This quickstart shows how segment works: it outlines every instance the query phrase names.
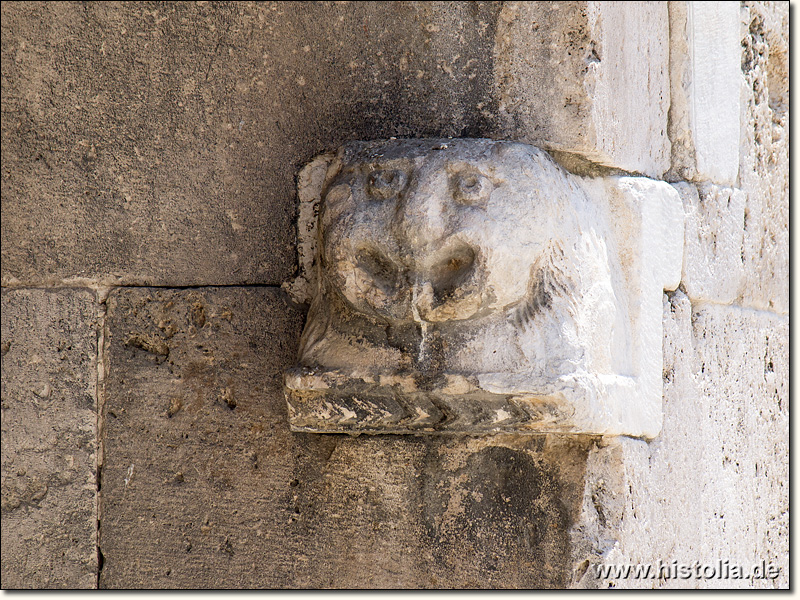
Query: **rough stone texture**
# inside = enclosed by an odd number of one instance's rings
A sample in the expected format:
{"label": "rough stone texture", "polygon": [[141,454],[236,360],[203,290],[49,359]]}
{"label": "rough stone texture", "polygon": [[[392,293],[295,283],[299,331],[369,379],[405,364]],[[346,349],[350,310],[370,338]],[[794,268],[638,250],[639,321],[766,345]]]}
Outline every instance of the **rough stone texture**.
{"label": "rough stone texture", "polygon": [[498,3],[254,3],[102,4],[13,2],[2,4],[2,284],[38,284],[74,278],[93,278],[113,282],[167,285],[259,283],[280,284],[294,272],[294,180],[298,168],[316,155],[348,140],[409,136],[475,136],[492,130],[492,51]]}
{"label": "rough stone texture", "polygon": [[2,290],[2,480],[2,588],[91,588],[96,586],[96,425],[97,335],[94,293],[81,289],[54,290]]}
{"label": "rough stone texture", "polygon": [[[677,183],[687,214],[682,289],[664,299],[664,424],[660,436],[649,444],[624,438],[597,444],[587,458],[583,509],[573,529],[573,585],[580,587],[752,588],[789,587],[788,420],[788,4],[750,1],[742,6],[741,71],[744,77],[740,139],[728,139],[716,150],[720,168],[732,169],[727,153],[735,146],[740,150],[738,190],[708,183]],[[713,566],[723,559],[749,570],[761,560],[781,568],[777,579],[642,579],[598,578],[595,565],[671,564],[673,560],[690,565],[695,561]],[[693,130],[679,118],[687,100],[673,93],[672,126],[674,177],[696,179],[725,179],[695,168]],[[677,19],[687,16],[685,2],[670,2],[673,91],[688,75],[687,45]],[[728,105],[724,101],[705,108],[723,113]],[[719,40],[727,40],[731,31],[721,31]],[[717,44],[717,35],[703,41]]]}
{"label": "rough stone texture", "polygon": [[595,163],[659,178],[669,167],[670,149],[667,133],[667,114],[670,100],[669,65],[669,22],[666,2],[506,2],[500,15],[495,50],[495,74],[500,115],[505,119],[504,127],[509,138],[522,140],[548,149],[577,154]]}
{"label": "rough stone texture", "polygon": [[684,182],[673,185],[682,197],[685,215],[685,234],[683,264],[681,283],[691,301],[709,301],[726,304],[732,303],[739,297],[744,276],[744,269],[742,260],[745,206],[746,196],[741,190],[721,187],[714,184],[702,184],[698,186]]}
{"label": "rough stone texture", "polygon": [[671,176],[696,181],[707,181],[730,186],[736,184],[739,167],[738,141],[740,136],[741,45],[739,32],[740,6],[736,2],[708,1],[691,2],[673,1],[669,3],[670,51],[670,81],[669,136],[672,143],[672,161]]}
{"label": "rough stone texture", "polygon": [[773,583],[787,588],[789,572],[789,318],[745,309],[701,305],[693,309],[692,322],[699,370],[698,383],[704,401],[701,406],[708,420],[707,433],[707,463],[718,467],[707,471],[706,488],[709,492],[704,523],[704,548],[707,555],[724,550],[743,561],[752,562],[762,559],[776,563],[781,569],[781,577]]}
{"label": "rough stone texture", "polygon": [[104,352],[107,368],[101,437],[103,450],[100,534],[100,548],[104,558],[100,587],[242,587],[281,584],[281,574],[295,562],[284,534],[274,535],[292,526],[292,464],[310,450],[317,455],[333,449],[333,440],[311,440],[293,444],[282,417],[283,407],[279,394],[282,366],[293,356],[302,316],[288,305],[274,289],[254,288],[178,291],[143,288],[115,290],[107,300],[107,332]]}
{"label": "rough stone texture", "polygon": [[[699,169],[687,95],[676,94],[669,115],[672,153],[665,136],[670,90],[716,89],[717,67],[703,83],[692,79],[684,2],[660,3],[2,3],[1,273],[3,286],[116,283],[177,285],[280,284],[295,273],[295,177],[308,160],[352,140],[397,137],[483,137],[551,143],[555,159],[571,170],[606,176],[610,167],[661,176],[673,181],[690,180],[700,188],[691,240],[699,265],[686,265],[684,288],[664,302],[664,427],[655,440],[491,436],[487,438],[313,435],[289,432],[279,374],[293,362],[303,314],[285,304],[277,288],[123,289],[111,294],[104,413],[106,460],[101,482],[94,477],[95,380],[106,372],[96,356],[95,308],[103,308],[87,290],[2,290],[2,587],[92,586],[97,582],[96,517],[101,517],[102,585],[109,587],[498,587],[637,586],[788,586],[788,4],[747,0],[725,10],[740,10],[739,91],[713,107],[717,118],[738,99],[740,134],[705,157],[712,166],[738,148],[738,180],[714,189],[711,169]],[[777,581],[598,581],[592,565],[631,561],[720,560],[773,561],[783,569]],[[700,303],[701,297],[728,302],[739,261],[722,248],[736,247],[739,192],[723,207],[729,188],[744,193],[740,289],[732,307]],[[730,31],[706,33],[702,43],[731,40]],[[670,30],[670,82],[666,83],[665,34]],[[95,513],[95,493],[101,483],[100,514]]]}
{"label": "rough stone texture", "polygon": [[107,373],[104,414],[100,544],[104,559],[100,585],[107,587],[564,587],[567,578],[568,528],[577,515],[586,450],[585,442],[549,437],[422,440],[395,436],[361,438],[290,433],[281,388],[281,371],[293,361],[302,315],[287,306],[280,291],[261,288],[168,290],[144,289],[114,291],[108,299]]}
{"label": "rough stone texture", "polygon": [[715,564],[719,558],[749,568],[763,560],[781,568],[778,579],[756,580],[712,579],[598,579],[593,568],[587,568],[578,585],[585,587],[731,587],[788,587],[789,550],[788,445],[788,317],[736,307],[702,304],[693,308],[685,294],[678,292],[665,299],[664,430],[652,444],[623,438],[599,446],[587,458],[585,502],[577,534],[575,563],[585,560],[616,564],[692,563]]}
{"label": "rough stone texture", "polygon": [[784,2],[746,2],[743,12],[742,67],[746,82],[743,87],[742,124],[740,146],[740,186],[746,193],[743,257],[745,276],[741,290],[742,304],[787,315],[789,311],[789,82],[788,74],[789,22],[789,5]]}

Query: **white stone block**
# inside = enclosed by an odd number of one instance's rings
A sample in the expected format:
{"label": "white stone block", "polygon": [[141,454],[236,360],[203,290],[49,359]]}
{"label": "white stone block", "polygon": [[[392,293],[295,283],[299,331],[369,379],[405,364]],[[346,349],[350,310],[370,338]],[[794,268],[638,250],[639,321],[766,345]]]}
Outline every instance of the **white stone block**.
{"label": "white stone block", "polygon": [[659,178],[669,167],[670,149],[667,133],[667,116],[669,104],[669,36],[667,3],[661,2],[506,2],[499,18],[495,52],[495,77],[500,113],[505,120],[504,132],[513,132],[515,138],[547,149],[576,154],[594,163]]}
{"label": "white stone block", "polygon": [[745,194],[740,190],[718,186],[714,184],[701,184],[697,187],[687,183],[674,184],[681,197],[686,218],[682,282],[689,297],[694,301],[708,301],[726,304],[732,303],[738,298],[744,275],[742,258],[745,203]]}
{"label": "white stone block", "polygon": [[[667,183],[644,178],[612,177],[594,181],[588,186],[595,201],[606,205],[619,255],[623,278],[628,291],[632,346],[632,370],[637,376],[637,388],[641,401],[636,403],[620,403],[628,413],[619,417],[623,421],[647,424],[647,430],[639,434],[647,438],[654,438],[661,429],[662,419],[661,401],[662,391],[662,291],[676,289],[680,282],[684,237],[684,216],[681,200],[674,188]],[[597,188],[598,183],[602,183],[602,188]]]}
{"label": "white stone block", "polygon": [[748,4],[745,10],[743,45],[743,71],[745,75],[740,162],[740,187],[747,195],[743,259],[746,274],[741,293],[743,305],[784,314],[789,312],[789,155],[789,7],[784,3],[758,3]]}
{"label": "white stone block", "polygon": [[606,439],[590,452],[586,465],[584,505],[572,536],[582,544],[582,552],[574,557],[574,562],[670,565],[673,561],[714,565],[721,559],[748,569],[763,560],[781,568],[778,578],[761,580],[722,578],[658,578],[598,580],[593,564],[577,585],[585,587],[609,585],[618,588],[771,588],[788,586],[789,438],[789,403],[788,318],[766,312],[708,303],[693,306],[686,295],[679,290],[664,299],[664,425],[658,437],[649,443],[625,438]]}
{"label": "white stone block", "polygon": [[292,427],[299,431],[372,433],[501,432],[569,432],[654,437],[661,427],[661,300],[663,291],[679,285],[683,250],[683,209],[677,192],[668,183],[633,177],[582,179],[564,172],[546,153],[525,144],[465,139],[356,141],[308,166],[299,179],[302,214],[317,220],[317,224],[300,223],[299,231],[317,233],[301,243],[303,253],[315,256],[302,275],[313,298],[300,350],[300,364],[286,373],[287,400]]}
{"label": "white stone block", "polygon": [[[781,566],[783,586],[788,580],[788,534],[781,522],[788,513],[789,447],[789,318],[766,312],[714,305],[700,305],[693,310],[694,341],[697,360],[695,375],[699,385],[706,423],[703,428],[708,461],[705,476],[707,515],[725,515],[725,519],[706,518],[704,536],[705,554],[720,553],[721,547],[746,564],[764,559]],[[771,588],[773,581],[760,582]]]}
{"label": "white stone block", "polygon": [[671,83],[670,136],[672,144],[672,168],[676,175],[695,181],[708,181],[725,185],[736,185],[739,166],[740,107],[741,73],[740,6],[735,2],[710,1],[669,2]]}

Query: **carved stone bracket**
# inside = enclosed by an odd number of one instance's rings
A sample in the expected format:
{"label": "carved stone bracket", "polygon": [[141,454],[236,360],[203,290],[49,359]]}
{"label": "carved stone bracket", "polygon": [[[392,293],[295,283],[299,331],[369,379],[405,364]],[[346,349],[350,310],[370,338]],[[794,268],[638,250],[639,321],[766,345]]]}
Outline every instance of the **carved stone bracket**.
{"label": "carved stone bracket", "polygon": [[297,366],[285,372],[285,385],[291,428],[297,431],[349,433],[415,433],[567,432],[655,437],[661,429],[662,363],[662,294],[680,284],[684,216],[679,195],[668,183],[638,177],[579,178],[560,168],[546,153],[525,144],[479,139],[425,139],[355,142],[313,161],[299,174],[299,235],[300,275],[290,288],[296,298],[311,303]]}

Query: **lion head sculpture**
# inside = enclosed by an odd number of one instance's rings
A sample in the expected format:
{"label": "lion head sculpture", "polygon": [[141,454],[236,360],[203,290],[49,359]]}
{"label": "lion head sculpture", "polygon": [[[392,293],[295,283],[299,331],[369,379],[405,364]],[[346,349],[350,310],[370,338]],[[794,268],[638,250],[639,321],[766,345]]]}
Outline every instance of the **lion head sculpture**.
{"label": "lion head sculpture", "polygon": [[306,230],[306,271],[311,308],[301,344],[299,365],[287,374],[287,397],[294,428],[315,431],[400,431],[571,430],[575,396],[602,395],[607,387],[632,386],[631,317],[624,270],[625,254],[609,222],[609,209],[591,198],[583,181],[560,168],[544,151],[521,143],[476,139],[391,140],[351,143],[311,164],[317,175],[301,177],[300,195],[314,206]]}

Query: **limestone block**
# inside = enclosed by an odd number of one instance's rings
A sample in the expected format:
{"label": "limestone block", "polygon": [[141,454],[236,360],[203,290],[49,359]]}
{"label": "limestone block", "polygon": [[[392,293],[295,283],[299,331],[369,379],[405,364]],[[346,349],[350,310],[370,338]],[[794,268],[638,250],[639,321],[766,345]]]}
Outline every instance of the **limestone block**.
{"label": "limestone block", "polygon": [[693,313],[693,328],[698,362],[696,373],[703,398],[706,426],[708,467],[706,471],[706,518],[703,537],[707,554],[721,554],[721,547],[747,563],[765,560],[776,564],[782,569],[779,579],[754,582],[760,587],[787,587],[789,571],[788,521],[789,499],[789,317],[733,307],[698,306]]}
{"label": "limestone block", "polygon": [[742,69],[744,76],[740,154],[740,186],[747,194],[745,213],[743,262],[745,273],[741,294],[743,304],[788,315],[789,309],[789,83],[788,69],[789,31],[789,9],[785,3],[748,2],[744,12],[746,28],[742,40]]}
{"label": "limestone block", "polygon": [[736,184],[739,167],[740,105],[741,75],[740,4],[718,1],[702,1],[682,2],[669,2],[671,103],[669,136],[672,143],[672,168],[678,177],[698,181],[707,181],[731,186]]}
{"label": "limestone block", "polygon": [[364,588],[565,587],[567,578],[568,530],[576,516],[587,444],[543,436],[472,438],[417,438],[410,436],[323,436],[289,431],[280,373],[294,361],[303,315],[287,305],[277,289],[228,287],[179,290],[145,288],[116,290],[108,298],[106,402],[104,412],[100,547],[104,560],[99,583],[104,588]]}
{"label": "limestone block", "polygon": [[2,285],[28,284],[86,278],[133,284],[171,285],[283,283],[295,270],[294,179],[298,166],[347,140],[407,136],[489,135],[494,128],[491,56],[498,3],[180,3],[155,7],[144,4],[90,4],[17,2],[2,4]]}
{"label": "limestone block", "polygon": [[745,194],[740,190],[722,187],[712,184],[701,184],[697,186],[687,183],[673,184],[681,196],[685,214],[685,239],[682,276],[682,283],[689,297],[694,301],[710,301],[726,304],[734,302],[739,296],[744,276],[744,270],[742,261],[745,212]]}
{"label": "limestone block", "polygon": [[298,490],[304,540],[296,559],[301,565],[294,587],[419,588],[469,588],[494,589],[565,588],[568,576],[569,528],[576,516],[587,444],[551,436],[518,436],[415,438],[407,436],[363,436],[341,439],[327,464],[324,477]]}
{"label": "limestone block", "polygon": [[[284,537],[273,533],[291,527],[293,466],[303,453],[315,448],[313,439],[298,443],[287,433],[279,394],[281,368],[293,358],[302,315],[290,309],[273,288],[230,288],[183,290],[141,288],[114,290],[107,300],[106,377],[102,440],[104,451],[102,473],[100,547],[104,560],[99,586],[109,588],[162,587],[282,587],[292,562]],[[269,555],[270,568],[252,569]]]}
{"label": "limestone block", "polygon": [[[771,588],[788,586],[788,484],[789,478],[788,431],[788,317],[731,306],[704,303],[693,307],[687,296],[678,290],[664,300],[664,426],[658,437],[650,443],[624,438],[603,441],[587,457],[584,504],[573,531],[574,565],[591,564],[576,570],[576,585],[583,587],[656,588]],[[669,565],[673,562],[718,566],[721,559],[749,570],[763,560],[781,568],[777,579],[689,578],[662,577],[598,579],[595,564]]]}
{"label": "limestone block", "polygon": [[589,588],[663,587],[668,589],[697,587],[695,580],[638,580],[598,577],[598,566],[616,564],[649,564],[661,560],[670,563],[673,558],[686,562],[704,558],[699,553],[699,535],[705,515],[700,506],[704,472],[704,445],[698,442],[698,428],[703,421],[703,414],[693,370],[696,363],[692,340],[692,307],[688,297],[679,290],[663,297],[663,400],[664,424],[659,436],[648,444],[636,440],[607,438],[588,454],[583,508],[573,533],[575,576],[574,587]]}
{"label": "limestone block", "polygon": [[549,149],[577,154],[595,163],[659,178],[669,167],[670,148],[667,133],[667,114],[670,101],[668,26],[667,5],[661,2],[506,2],[499,18],[495,51],[495,76],[500,115],[506,119],[505,135]]}
{"label": "limestone block", "polygon": [[467,139],[430,139],[351,143],[334,155],[321,156],[301,173],[299,196],[311,221],[299,227],[309,235],[301,239],[303,278],[292,288],[313,298],[296,368],[286,372],[287,398],[291,423],[297,431],[399,433],[515,431],[605,433],[653,437],[660,427],[661,371],[661,294],[679,284],[683,237],[683,212],[677,192],[668,184],[641,178],[580,179],[564,172],[542,151],[524,144]]}
{"label": "limestone block", "polygon": [[2,576],[2,589],[31,588],[95,588],[97,580],[96,524],[96,424],[97,330],[94,294],[84,289],[56,290],[2,290]]}

